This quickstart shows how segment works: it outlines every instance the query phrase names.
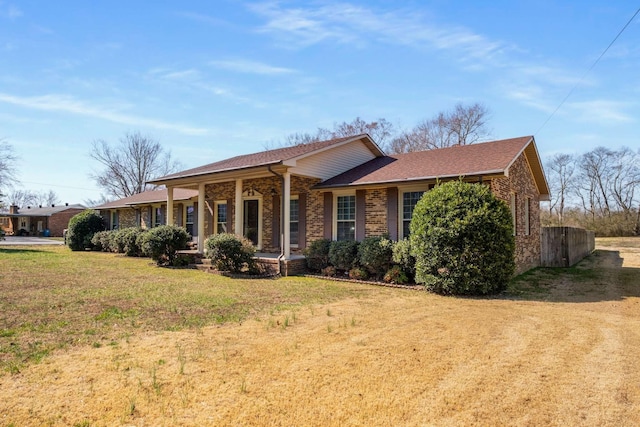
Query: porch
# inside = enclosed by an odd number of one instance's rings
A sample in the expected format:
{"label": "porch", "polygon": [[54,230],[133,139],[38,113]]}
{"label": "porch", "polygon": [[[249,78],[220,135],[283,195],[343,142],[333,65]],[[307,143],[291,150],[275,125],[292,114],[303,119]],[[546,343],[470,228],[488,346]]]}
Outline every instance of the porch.
{"label": "porch", "polygon": [[[306,260],[303,254],[291,254],[289,259],[280,259],[280,264],[278,265],[280,254],[259,252],[255,254],[254,258],[264,271],[266,276],[275,276],[279,274],[284,277],[302,274],[306,271]],[[216,271],[211,264],[211,260],[206,258],[197,249],[181,250],[177,253],[191,257],[191,265],[195,268],[201,271],[212,273]]]}

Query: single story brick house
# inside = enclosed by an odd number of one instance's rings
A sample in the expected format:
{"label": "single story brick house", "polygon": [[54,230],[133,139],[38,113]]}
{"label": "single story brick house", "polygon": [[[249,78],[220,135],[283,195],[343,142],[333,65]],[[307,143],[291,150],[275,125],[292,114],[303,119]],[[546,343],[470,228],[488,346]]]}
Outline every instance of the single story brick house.
{"label": "single story brick house", "polygon": [[[131,227],[151,228],[160,225],[166,225],[167,189],[158,189],[160,190],[147,191],[100,205],[93,208],[100,212],[109,230]],[[197,236],[197,228],[193,225],[197,223],[197,213],[194,207],[198,196],[197,191],[184,189],[175,189],[173,196],[173,217],[176,224],[184,226],[192,236]]]}
{"label": "single story brick house", "polygon": [[10,206],[8,213],[0,213],[0,227],[9,235],[16,235],[20,234],[34,236],[43,236],[48,235],[54,237],[62,237],[64,229],[68,228],[69,220],[78,213],[84,211],[86,207],[79,204],[75,204],[69,205],[68,203],[63,205],[58,205],[30,207],[20,209],[18,206]]}
{"label": "single story brick house", "polygon": [[[281,254],[286,262],[302,251],[311,241],[324,238],[335,240],[361,240],[365,237],[386,234],[395,240],[407,237],[413,208],[424,192],[434,187],[438,181],[461,179],[489,186],[492,192],[511,207],[515,229],[517,271],[521,272],[540,264],[540,200],[548,200],[549,190],[533,136],[404,154],[386,155],[367,134],[282,148],[239,156],[154,179],[151,184],[166,186],[163,200],[156,199],[152,205],[161,210],[165,205],[166,223],[185,225],[184,206],[193,206],[193,234],[197,236],[198,248],[202,248],[206,236],[220,232],[230,232],[243,235],[251,239],[261,252]],[[97,207],[101,212],[110,208],[108,204]],[[193,196],[185,200],[186,190]]]}

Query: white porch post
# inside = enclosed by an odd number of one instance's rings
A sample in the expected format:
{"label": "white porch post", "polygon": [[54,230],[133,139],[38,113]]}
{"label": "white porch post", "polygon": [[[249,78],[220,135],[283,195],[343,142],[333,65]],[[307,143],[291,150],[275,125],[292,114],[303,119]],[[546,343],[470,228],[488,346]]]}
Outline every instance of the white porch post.
{"label": "white porch post", "polygon": [[235,216],[234,233],[239,236],[243,235],[242,225],[243,227],[242,206],[242,193],[243,179],[236,179],[235,194],[235,210],[234,208]]}
{"label": "white porch post", "polygon": [[174,214],[173,210],[174,206],[173,193],[174,188],[169,186],[167,188],[167,212],[166,225],[173,225],[174,221]]}
{"label": "white porch post", "polygon": [[285,259],[290,259],[290,203],[291,197],[290,193],[291,187],[291,179],[290,172],[283,173],[284,181],[284,193],[283,197],[284,211],[284,228],[283,232],[284,238],[283,237],[284,253]]}
{"label": "white porch post", "polygon": [[200,182],[198,189],[198,222],[197,227],[198,233],[197,244],[198,252],[204,253],[205,223],[205,184]]}

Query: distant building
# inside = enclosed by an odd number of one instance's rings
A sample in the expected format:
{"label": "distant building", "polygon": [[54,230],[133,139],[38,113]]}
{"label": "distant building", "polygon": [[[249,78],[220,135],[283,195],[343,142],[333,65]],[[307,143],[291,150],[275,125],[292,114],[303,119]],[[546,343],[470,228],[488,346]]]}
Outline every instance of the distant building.
{"label": "distant building", "polygon": [[69,205],[68,203],[63,205],[54,205],[43,207],[29,207],[21,209],[14,205],[10,207],[9,213],[0,213],[0,229],[4,230],[7,235],[21,235],[62,237],[64,229],[68,227],[69,220],[75,215],[85,210],[85,206],[78,204]]}

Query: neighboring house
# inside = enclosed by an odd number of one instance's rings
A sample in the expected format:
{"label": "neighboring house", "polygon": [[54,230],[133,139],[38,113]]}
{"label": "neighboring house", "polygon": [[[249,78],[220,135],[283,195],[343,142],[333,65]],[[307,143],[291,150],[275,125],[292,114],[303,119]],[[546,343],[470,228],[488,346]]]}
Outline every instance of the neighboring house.
{"label": "neighboring house", "polygon": [[19,235],[42,236],[62,237],[64,229],[68,227],[69,220],[75,215],[87,209],[83,205],[77,204],[71,204],[46,206],[30,207],[20,209],[16,206],[10,206],[9,213],[0,213],[0,226],[8,235]]}
{"label": "neighboring house", "polygon": [[[152,228],[156,226],[166,224],[167,212],[167,189],[160,189],[141,193],[94,207],[104,219],[108,229],[115,229],[133,227]],[[176,188],[173,192],[173,215],[173,223],[185,227],[192,236],[197,237],[197,228],[193,225],[197,223],[197,213],[195,201],[198,195],[197,191]]]}
{"label": "neighboring house", "polygon": [[[167,207],[164,222],[182,225],[186,216],[185,206],[193,206],[194,230],[200,250],[207,235],[224,231],[243,235],[251,239],[261,252],[280,253],[286,259],[299,252],[313,240],[325,238],[336,240],[361,240],[365,237],[386,234],[395,240],[407,237],[413,208],[424,192],[434,187],[437,182],[461,178],[467,181],[489,186],[494,194],[511,206],[515,231],[517,272],[521,272],[540,264],[540,200],[548,200],[549,191],[533,136],[398,155],[386,155],[367,134],[288,147],[235,157],[155,179],[150,183],[167,186],[166,199],[156,200],[148,206],[162,209],[163,202]],[[184,190],[190,190],[192,195],[185,204]],[[122,199],[119,208],[140,206],[135,204],[123,203]],[[142,219],[145,210],[136,210]],[[111,204],[97,207],[102,211]]]}

